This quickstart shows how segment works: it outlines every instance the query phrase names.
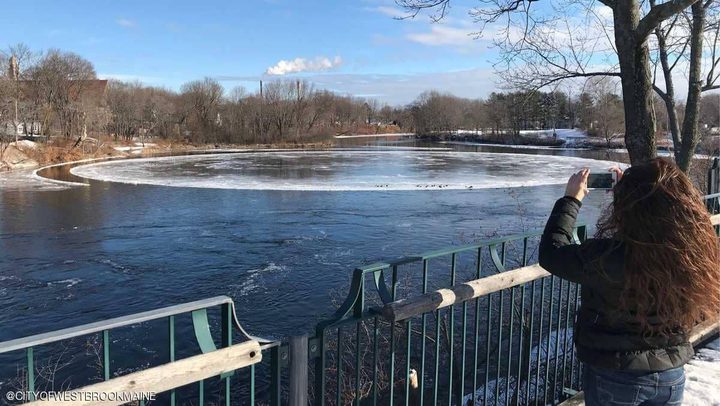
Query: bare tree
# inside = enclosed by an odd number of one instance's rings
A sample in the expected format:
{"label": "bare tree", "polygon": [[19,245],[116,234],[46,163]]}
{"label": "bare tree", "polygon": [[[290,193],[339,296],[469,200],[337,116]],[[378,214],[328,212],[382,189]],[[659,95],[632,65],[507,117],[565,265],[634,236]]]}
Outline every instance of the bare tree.
{"label": "bare tree", "polygon": [[611,78],[605,77],[591,78],[587,87],[593,101],[593,109],[594,126],[591,132],[596,134],[603,138],[608,148],[610,148],[614,140],[621,137],[624,126],[623,104],[622,100],[617,93],[618,89],[618,83]]}
{"label": "bare tree", "polygon": [[[632,163],[640,163],[655,156],[655,121],[652,111],[652,87],[649,37],[662,23],[691,7],[695,10],[704,4],[696,0],[678,0],[649,4],[636,0],[599,0],[604,7],[595,7],[595,2],[578,0],[556,1],[544,9],[533,7],[535,0],[479,0],[482,5],[470,12],[481,25],[481,31],[489,26],[500,27],[501,39],[496,42],[504,55],[501,66],[507,72],[515,71],[513,78],[521,77],[525,85],[540,87],[565,79],[580,77],[617,76],[621,81],[625,117],[632,118],[625,120],[625,141]],[[451,0],[396,0],[414,15],[424,10],[435,10],[432,18],[439,19],[445,17]],[[612,16],[603,17],[609,11]]]}
{"label": "bare tree", "polygon": [[222,86],[215,80],[210,78],[187,83],[182,86],[180,96],[191,128],[193,141],[198,141],[203,134],[210,137],[216,137],[215,130],[220,125],[219,106],[222,100],[223,90]]}
{"label": "bare tree", "polygon": [[[654,30],[657,45],[653,85],[655,91],[663,101],[667,112],[668,126],[673,142],[675,160],[683,170],[688,172],[696,146],[700,143],[702,133],[699,128],[701,93],[720,88],[717,82],[719,74],[718,65],[720,61],[718,54],[718,41],[720,37],[720,16],[714,0],[694,3],[690,10],[679,14]],[[688,89],[682,120],[679,116],[674,75],[680,69],[687,69]],[[704,77],[702,71],[704,59],[708,60]],[[662,82],[662,88],[655,82]],[[650,0],[652,6],[655,0]],[[657,77],[661,74],[662,78]]]}
{"label": "bare tree", "polygon": [[88,61],[76,54],[53,49],[43,55],[38,64],[30,71],[31,91],[35,93],[35,100],[43,103],[47,107],[44,111],[43,128],[48,128],[53,115],[57,118],[61,134],[68,139],[73,132],[77,132],[84,126],[85,112],[83,104],[85,93],[91,84],[90,80],[95,79],[96,75],[93,65]]}

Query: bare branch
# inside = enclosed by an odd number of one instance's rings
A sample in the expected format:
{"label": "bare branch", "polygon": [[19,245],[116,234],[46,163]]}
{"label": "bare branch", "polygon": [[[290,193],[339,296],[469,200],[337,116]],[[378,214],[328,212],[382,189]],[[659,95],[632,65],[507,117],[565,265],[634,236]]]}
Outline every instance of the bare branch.
{"label": "bare branch", "polygon": [[691,6],[699,0],[672,0],[665,3],[651,7],[650,11],[643,17],[639,23],[636,31],[637,39],[640,42],[644,41],[652,32],[656,28],[664,21],[681,11]]}
{"label": "bare branch", "polygon": [[450,5],[450,0],[396,0],[396,4],[411,13],[405,17],[400,17],[397,19],[401,19],[415,18],[421,11],[432,9],[437,11],[429,16],[433,21],[437,22],[443,19],[448,13]]}

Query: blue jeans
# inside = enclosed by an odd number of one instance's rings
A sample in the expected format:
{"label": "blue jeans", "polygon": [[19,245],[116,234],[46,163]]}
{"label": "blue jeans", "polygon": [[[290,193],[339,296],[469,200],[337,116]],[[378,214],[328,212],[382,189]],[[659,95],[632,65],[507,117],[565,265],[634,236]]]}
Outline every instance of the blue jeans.
{"label": "blue jeans", "polygon": [[583,388],[585,396],[585,405],[590,406],[599,406],[629,405],[640,406],[681,405],[682,403],[685,380],[684,368],[682,367],[654,373],[631,371],[625,371],[596,368],[584,363],[583,382]]}

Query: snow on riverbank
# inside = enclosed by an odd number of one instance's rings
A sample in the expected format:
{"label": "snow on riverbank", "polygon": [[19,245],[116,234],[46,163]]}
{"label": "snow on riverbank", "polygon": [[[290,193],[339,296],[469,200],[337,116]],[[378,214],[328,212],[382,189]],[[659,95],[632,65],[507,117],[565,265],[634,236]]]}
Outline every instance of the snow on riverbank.
{"label": "snow on riverbank", "polygon": [[698,350],[694,358],[685,366],[686,378],[685,394],[684,398],[683,405],[688,406],[720,406],[720,339],[717,339],[705,348]]}
{"label": "snow on riverbank", "polygon": [[560,139],[571,139],[586,138],[587,134],[583,131],[578,129],[557,129],[553,130],[523,130],[519,131],[520,135],[529,136],[529,135],[551,137],[555,134]]}
{"label": "snow on riverbank", "polygon": [[26,151],[37,149],[37,144],[31,141],[25,140],[19,140],[21,141],[9,143],[2,152],[2,156],[0,160],[0,170],[6,169],[10,170],[19,169],[24,169],[36,167],[38,163],[26,155]]}
{"label": "snow on riverbank", "polygon": [[137,142],[132,146],[114,146],[113,149],[117,151],[122,152],[133,154],[139,154],[143,152],[147,148],[156,148],[158,144],[152,143],[143,143]]}
{"label": "snow on riverbank", "polygon": [[357,135],[338,135],[333,138],[339,139],[362,138],[368,138],[389,137],[410,136],[414,136],[414,133],[385,133],[381,134],[377,134]]}

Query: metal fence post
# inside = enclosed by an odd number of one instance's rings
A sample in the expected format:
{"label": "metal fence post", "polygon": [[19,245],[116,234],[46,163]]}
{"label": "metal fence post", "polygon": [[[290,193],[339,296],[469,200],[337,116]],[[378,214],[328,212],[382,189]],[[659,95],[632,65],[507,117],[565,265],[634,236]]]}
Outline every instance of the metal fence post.
{"label": "metal fence post", "polygon": [[708,186],[707,193],[708,195],[713,194],[720,192],[720,157],[715,157],[711,166],[709,170],[708,177]]}
{"label": "metal fence post", "polygon": [[308,336],[304,335],[290,338],[289,343],[289,352],[290,356],[289,365],[289,406],[307,406],[308,398]]}

